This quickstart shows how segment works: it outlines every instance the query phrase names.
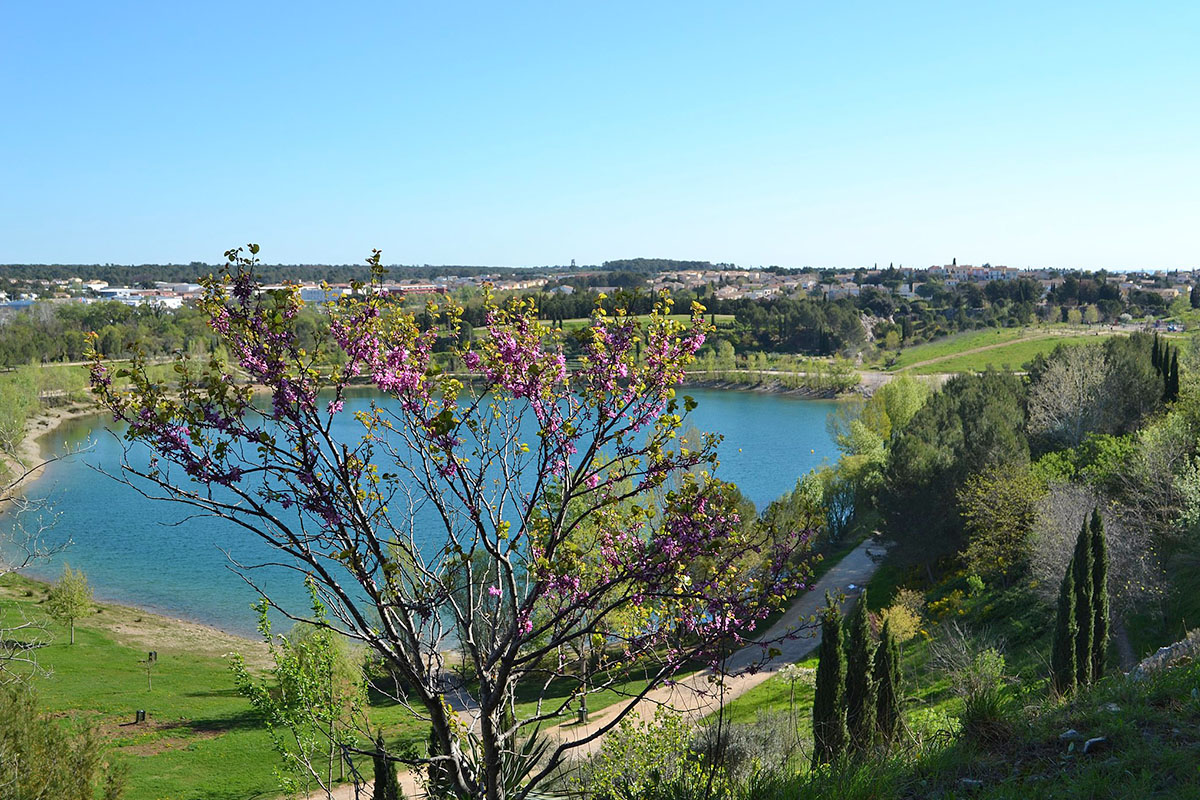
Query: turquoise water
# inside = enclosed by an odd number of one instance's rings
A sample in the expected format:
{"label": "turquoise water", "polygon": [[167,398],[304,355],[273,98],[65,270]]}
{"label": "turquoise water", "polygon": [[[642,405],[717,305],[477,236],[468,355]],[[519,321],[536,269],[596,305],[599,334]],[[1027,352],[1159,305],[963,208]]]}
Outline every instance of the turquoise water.
{"label": "turquoise water", "polygon": [[[258,595],[232,568],[231,560],[250,565],[278,557],[263,543],[228,521],[211,518],[187,518],[186,510],[175,504],[149,499],[97,470],[119,474],[123,443],[108,430],[110,418],[98,416],[68,421],[41,441],[47,452],[89,448],[84,452],[51,464],[26,494],[48,498],[59,518],[52,537],[73,542],[62,555],[29,571],[37,577],[52,578],[60,573],[63,560],[86,572],[99,598],[210,624],[233,633],[252,634],[257,620],[250,607]],[[826,431],[825,419],[837,404],[766,393],[688,389],[699,405],[688,419],[699,429],[724,434],[718,476],[735,482],[760,508],[793,487],[800,476],[826,459],[833,461],[837,453]],[[273,596],[300,610],[309,606],[296,573],[276,567],[254,570],[251,577]],[[358,427],[347,413],[340,415],[348,433]],[[347,403],[347,412],[367,404],[365,397]],[[429,526],[431,538],[437,526]]]}

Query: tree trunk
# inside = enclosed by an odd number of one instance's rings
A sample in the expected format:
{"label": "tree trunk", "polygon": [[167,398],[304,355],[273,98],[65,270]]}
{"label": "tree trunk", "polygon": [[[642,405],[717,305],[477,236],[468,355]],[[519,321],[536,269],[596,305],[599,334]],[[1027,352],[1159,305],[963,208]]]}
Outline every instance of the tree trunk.
{"label": "tree trunk", "polygon": [[1113,639],[1117,650],[1120,667],[1123,672],[1127,672],[1135,666],[1137,660],[1130,641],[1128,633],[1122,620],[1118,617],[1113,620]]}

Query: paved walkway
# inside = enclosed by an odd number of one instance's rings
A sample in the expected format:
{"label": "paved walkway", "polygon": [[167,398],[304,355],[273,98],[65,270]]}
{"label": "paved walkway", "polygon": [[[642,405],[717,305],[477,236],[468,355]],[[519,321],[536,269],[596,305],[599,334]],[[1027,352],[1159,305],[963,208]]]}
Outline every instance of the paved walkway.
{"label": "paved walkway", "polygon": [[[759,641],[772,641],[794,633],[799,635],[773,644],[781,653],[766,661],[758,671],[725,679],[723,701],[728,703],[769,679],[785,666],[806,658],[820,643],[819,628],[809,624],[823,605],[825,592],[845,593],[850,585],[864,587],[874,573],[885,550],[878,542],[867,540],[849,553],[820,578],[812,590],[801,595]],[[658,705],[672,708],[692,721],[697,721],[717,710],[722,699],[713,690],[708,670],[699,672],[672,685],[653,691],[636,706],[635,711],[644,719],[652,718]],[[578,739],[597,730],[619,712],[623,705],[619,703],[591,714],[587,725],[565,723],[547,732],[564,740]],[[731,656],[727,663],[727,670],[735,671],[762,660],[764,655],[762,646],[750,645]],[[424,798],[424,793],[412,773],[401,773],[399,782],[409,798]],[[356,797],[353,786],[345,785],[337,788],[332,796],[336,800],[367,800],[370,796],[369,786]],[[576,754],[590,754],[599,749],[603,736],[575,750]],[[322,793],[313,793],[307,800],[323,800],[326,796]],[[843,605],[843,613],[852,599],[849,595]]]}

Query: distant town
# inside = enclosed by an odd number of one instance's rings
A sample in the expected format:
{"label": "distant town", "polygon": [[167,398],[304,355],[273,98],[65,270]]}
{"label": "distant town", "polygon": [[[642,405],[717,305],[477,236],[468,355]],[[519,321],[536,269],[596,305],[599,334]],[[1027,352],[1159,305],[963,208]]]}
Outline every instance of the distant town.
{"label": "distant town", "polygon": [[[457,290],[490,286],[495,290],[571,294],[582,289],[610,294],[632,285],[607,285],[604,277],[625,273],[629,265],[639,266],[636,288],[676,292],[688,290],[723,300],[812,297],[827,300],[857,297],[870,286],[902,299],[915,299],[968,284],[981,286],[998,281],[1029,280],[1041,285],[1043,297],[1072,277],[1114,286],[1123,298],[1138,292],[1159,295],[1165,305],[1191,290],[1200,278],[1197,271],[1092,272],[1050,269],[1023,269],[985,264],[981,266],[953,263],[922,268],[876,267],[850,270],[763,268],[742,268],[727,264],[635,260],[610,262],[591,268],[563,267],[512,269],[490,272],[485,268],[392,267],[393,277],[372,290],[395,295],[449,294]],[[197,278],[187,281],[140,281],[133,285],[117,285],[91,275],[111,268],[80,266],[77,274],[63,277],[64,266],[47,267],[42,277],[34,265],[0,265],[0,309],[21,309],[43,300],[57,303],[114,301],[129,305],[176,309],[198,298],[202,290],[199,277],[220,268],[192,264]],[[281,278],[269,287],[298,286],[302,300],[311,303],[331,302],[353,291],[351,281],[327,282],[304,279],[313,268],[297,267],[293,278],[286,277],[288,267],[273,266],[270,271]],[[646,263],[668,264],[668,268],[645,270]],[[157,268],[147,265],[141,272],[152,272]],[[179,266],[161,268],[178,273]],[[409,272],[421,277],[403,278]]]}

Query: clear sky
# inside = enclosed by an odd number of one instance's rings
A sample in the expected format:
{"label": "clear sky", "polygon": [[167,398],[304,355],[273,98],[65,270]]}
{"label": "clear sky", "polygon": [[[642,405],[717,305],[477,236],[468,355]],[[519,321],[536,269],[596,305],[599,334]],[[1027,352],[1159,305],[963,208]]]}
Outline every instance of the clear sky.
{"label": "clear sky", "polygon": [[791,266],[963,263],[1096,268],[1189,268],[1200,265],[1200,2],[727,2],[630,3],[20,2],[0,5],[0,262],[216,262],[227,247],[256,240],[269,262],[356,262],[380,246],[388,263],[539,265],[645,256]]}

